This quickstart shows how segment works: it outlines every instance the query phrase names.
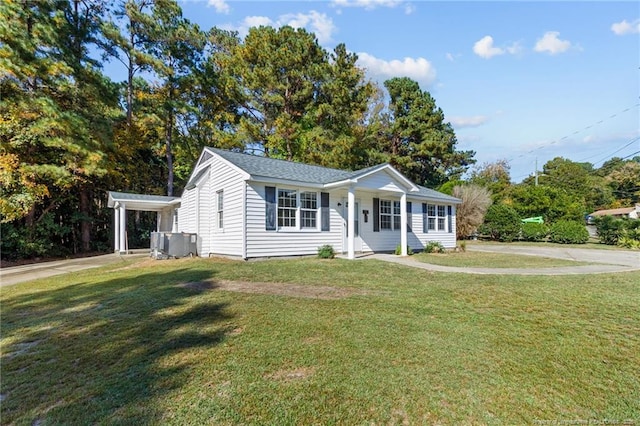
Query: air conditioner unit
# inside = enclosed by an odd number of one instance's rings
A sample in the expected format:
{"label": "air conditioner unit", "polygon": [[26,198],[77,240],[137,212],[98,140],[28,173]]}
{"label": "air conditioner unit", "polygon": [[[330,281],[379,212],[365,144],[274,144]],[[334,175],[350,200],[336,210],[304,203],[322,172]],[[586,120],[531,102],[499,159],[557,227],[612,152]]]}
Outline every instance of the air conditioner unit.
{"label": "air conditioner unit", "polygon": [[171,257],[178,258],[197,255],[197,234],[193,233],[152,232],[150,240],[151,242],[151,256],[155,259],[166,259]]}

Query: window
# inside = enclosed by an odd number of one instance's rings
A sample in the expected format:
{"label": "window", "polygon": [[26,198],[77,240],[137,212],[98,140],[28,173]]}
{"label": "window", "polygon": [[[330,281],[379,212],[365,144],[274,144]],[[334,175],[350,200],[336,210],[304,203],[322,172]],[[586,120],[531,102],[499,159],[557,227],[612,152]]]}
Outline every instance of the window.
{"label": "window", "polygon": [[301,192],[300,195],[301,228],[310,228],[314,229],[317,228],[317,214],[318,210],[317,193],[315,192]]}
{"label": "window", "polygon": [[437,211],[438,215],[437,222],[438,230],[443,232],[446,228],[445,227],[445,216],[446,218],[445,210],[445,206],[441,205],[437,205]]}
{"label": "window", "polygon": [[291,190],[279,189],[277,203],[278,201],[278,227],[296,227],[297,199],[297,190]]}
{"label": "window", "polygon": [[428,225],[428,230],[436,230],[436,206],[434,205],[429,204],[427,209]]}
{"label": "window", "polygon": [[330,224],[329,192],[302,191],[295,189],[283,189],[265,185],[265,231],[275,231],[282,229],[288,231],[300,230],[311,231],[330,231]]}
{"label": "window", "polygon": [[433,205],[429,204],[427,207],[427,228],[429,231],[433,230],[442,231],[446,231],[446,224],[445,220],[447,216],[445,206],[441,205]]}
{"label": "window", "polygon": [[400,206],[400,201],[381,200],[379,201],[380,209],[380,216],[379,214],[380,222],[380,229],[385,230],[399,230],[401,225]]}
{"label": "window", "polygon": [[219,190],[216,194],[217,194],[217,219],[218,227],[219,229],[223,229],[223,210],[224,206],[223,197],[223,190]]}
{"label": "window", "polygon": [[380,200],[380,229],[387,230],[392,230],[392,217],[391,200]]}

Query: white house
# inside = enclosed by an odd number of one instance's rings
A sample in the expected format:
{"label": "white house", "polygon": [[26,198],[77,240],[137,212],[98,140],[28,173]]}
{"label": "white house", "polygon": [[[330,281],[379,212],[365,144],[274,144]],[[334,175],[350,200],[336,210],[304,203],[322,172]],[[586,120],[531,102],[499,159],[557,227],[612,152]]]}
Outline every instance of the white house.
{"label": "white house", "polygon": [[316,254],[319,247],[328,244],[351,259],[359,252],[393,251],[400,245],[403,255],[407,255],[407,246],[416,251],[422,250],[429,241],[438,241],[446,248],[456,248],[456,205],[460,203],[459,199],[416,185],[387,163],[356,171],[345,171],[205,147],[180,198],[153,196],[144,207],[139,205],[146,196],[110,192],[109,206],[116,208],[116,250],[124,251],[126,238],[118,225],[125,222],[125,212],[134,201],[141,207],[158,211],[158,229],[197,234],[198,256],[221,255],[235,256],[243,259],[265,257]]}

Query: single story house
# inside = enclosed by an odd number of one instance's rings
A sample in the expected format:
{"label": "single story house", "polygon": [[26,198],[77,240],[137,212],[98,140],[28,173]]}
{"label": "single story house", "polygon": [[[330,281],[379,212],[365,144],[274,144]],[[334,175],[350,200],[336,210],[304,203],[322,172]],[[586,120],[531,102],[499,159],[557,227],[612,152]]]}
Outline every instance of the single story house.
{"label": "single story house", "polygon": [[592,225],[594,217],[611,216],[618,218],[626,217],[632,219],[636,219],[640,218],[640,204],[636,204],[634,207],[630,207],[613,209],[609,209],[596,211],[592,213],[587,216],[587,223]]}
{"label": "single story house", "polygon": [[197,252],[198,256],[221,255],[238,257],[242,259],[316,254],[319,246],[332,245],[335,251],[353,259],[356,253],[393,251],[400,245],[403,256],[407,254],[407,247],[419,252],[431,241],[438,241],[446,248],[456,248],[456,207],[461,200],[415,184],[389,164],[382,164],[356,171],[345,171],[207,147],[203,149],[181,197],[148,196],[113,192],[109,196],[109,206],[116,209],[116,251],[125,251],[126,238],[121,225],[126,221],[126,210],[139,208],[158,212],[158,230],[197,234]]}

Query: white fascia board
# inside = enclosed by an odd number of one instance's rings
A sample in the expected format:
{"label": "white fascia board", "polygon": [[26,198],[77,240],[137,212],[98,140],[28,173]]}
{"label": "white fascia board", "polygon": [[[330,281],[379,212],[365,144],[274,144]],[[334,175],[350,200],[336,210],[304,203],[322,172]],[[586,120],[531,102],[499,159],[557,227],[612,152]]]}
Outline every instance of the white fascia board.
{"label": "white fascia board", "polygon": [[226,164],[241,175],[243,180],[249,180],[251,176],[243,169],[239,167],[233,163],[227,160],[213,151],[209,150],[206,146],[203,151],[205,150],[210,154]]}
{"label": "white fascia board", "polygon": [[347,180],[343,180],[329,183],[322,185],[325,188],[329,189],[343,186],[347,187],[356,183],[357,183],[357,180],[349,179],[345,179]]}
{"label": "white fascia board", "polygon": [[326,187],[326,185],[315,183],[305,182],[294,180],[283,179],[273,178],[261,176],[255,176],[251,175],[245,180],[258,183],[264,183],[278,185],[283,185],[293,187],[304,187],[322,189]]}

